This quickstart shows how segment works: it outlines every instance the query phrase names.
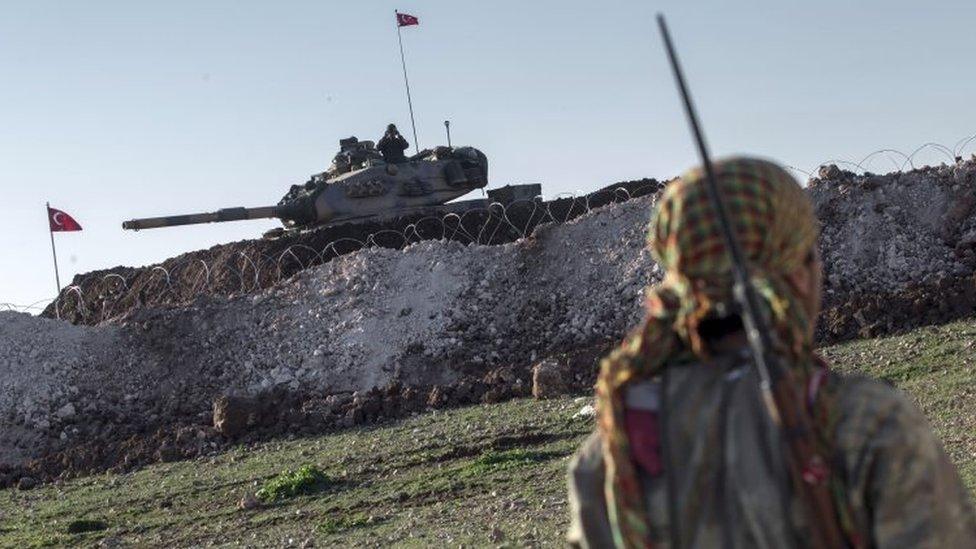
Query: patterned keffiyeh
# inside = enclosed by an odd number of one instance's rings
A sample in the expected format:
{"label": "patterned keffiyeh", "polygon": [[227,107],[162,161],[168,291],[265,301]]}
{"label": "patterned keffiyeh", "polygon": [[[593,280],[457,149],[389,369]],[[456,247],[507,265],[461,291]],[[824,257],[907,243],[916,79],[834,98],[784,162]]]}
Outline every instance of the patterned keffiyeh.
{"label": "patterned keffiyeh", "polygon": [[[649,244],[665,275],[662,282],[646,290],[646,318],[603,363],[597,386],[599,428],[603,434],[608,508],[616,542],[620,547],[650,547],[652,543],[640,481],[630,453],[624,422],[623,391],[629,383],[657,377],[669,364],[706,359],[708,351],[698,333],[698,325],[705,319],[725,317],[736,311],[732,293],[730,263],[719,224],[709,199],[702,169],[693,170],[666,187],[650,225]],[[798,383],[805,384],[822,369],[813,353],[809,313],[786,276],[810,260],[818,235],[818,225],[809,198],[789,173],[771,162],[749,158],[733,158],[715,163],[716,177],[736,235],[751,270],[750,275],[774,329],[779,355],[786,361]],[[819,425],[827,422],[823,403],[816,402],[813,410]]]}

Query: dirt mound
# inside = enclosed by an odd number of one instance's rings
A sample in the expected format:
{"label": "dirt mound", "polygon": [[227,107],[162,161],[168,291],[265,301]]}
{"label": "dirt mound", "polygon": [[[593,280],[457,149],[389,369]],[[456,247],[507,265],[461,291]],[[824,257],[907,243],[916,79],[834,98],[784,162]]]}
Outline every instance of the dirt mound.
{"label": "dirt mound", "polygon": [[942,278],[966,276],[976,267],[976,159],[952,166],[928,167],[908,172],[897,172],[882,176],[871,174],[858,175],[840,170],[833,166],[822,169],[821,173],[833,177],[810,180],[809,191],[822,224],[821,250],[824,261],[828,299],[833,294],[843,295],[873,292],[884,293],[914,285],[935,283]]}
{"label": "dirt mound", "polygon": [[972,317],[976,312],[976,276],[971,274],[960,276],[943,276],[933,281],[911,284],[897,290],[871,293],[848,294],[842,299],[827,305],[821,315],[818,336],[821,341],[832,342],[898,333],[922,326],[943,323],[962,318]]}
{"label": "dirt mound", "polygon": [[[135,309],[118,322],[88,327],[15,313],[3,313],[0,341],[10,349],[30,349],[44,344],[56,376],[32,393],[27,391],[37,359],[28,354],[3,352],[13,376],[8,392],[0,393],[0,447],[8,448],[0,462],[19,466],[31,458],[61,454],[75,447],[105,448],[176,425],[210,425],[213,401],[221,395],[253,395],[279,390],[322,396],[366,391],[396,383],[408,387],[440,387],[438,395],[425,397],[438,406],[455,387],[503,367],[525,369],[546,356],[613,340],[639,318],[641,291],[657,273],[643,245],[644,225],[653,197],[642,197],[583,215],[570,222],[539,227],[531,238],[496,246],[466,246],[457,242],[420,242],[401,250],[374,247],[342,256],[299,273],[277,285],[251,294],[226,298],[202,296],[182,307]],[[55,344],[72,336],[80,338],[74,348]],[[520,376],[528,390],[532,376]],[[58,414],[67,406],[74,414]],[[40,330],[46,343],[37,340]]]}
{"label": "dirt mound", "polygon": [[[148,464],[188,459],[221,451],[232,445],[261,441],[284,435],[312,435],[363,424],[377,423],[431,410],[481,403],[494,403],[531,394],[532,369],[528,367],[503,366],[484,373],[463,373],[458,380],[448,385],[428,385],[406,386],[394,383],[364,391],[327,394],[279,388],[245,397],[219,396],[215,402],[215,413],[230,402],[247,416],[241,428],[232,433],[222,432],[208,417],[184,418],[154,429],[147,425],[125,438],[99,437],[84,440],[18,465],[0,465],[0,488],[13,486],[25,478],[47,481],[95,472],[126,472]],[[554,356],[546,362],[577,373],[563,382],[568,390],[583,391],[591,387],[598,368],[599,359],[611,347],[608,343]]]}
{"label": "dirt mound", "polygon": [[883,175],[850,173],[833,166],[822,167],[819,178],[810,180],[809,191],[822,224],[821,251],[825,268],[825,307],[818,334],[822,341],[833,341],[895,333],[927,324],[940,323],[971,315],[976,311],[976,213],[976,159],[949,166],[945,165]]}
{"label": "dirt mound", "polygon": [[[352,253],[303,257],[298,252],[339,246],[328,231],[294,235],[282,241],[246,241],[185,255],[155,267],[95,273],[76,279],[82,301],[63,296],[64,312],[83,326],[15,313],[0,313],[0,462],[11,482],[24,470],[44,479],[65,472],[121,467],[209,452],[236,436],[245,438],[338,427],[443,406],[500,400],[531,391],[532,367],[544,359],[575,361],[573,382],[580,390],[591,384],[597,356],[640,319],[642,289],[662,275],[644,246],[645,226],[656,195],[626,199],[629,193],[611,190],[593,196],[588,208],[582,201],[549,203],[548,215],[569,221],[539,225],[536,214],[509,210],[505,225],[484,224],[477,234],[461,228],[439,239],[380,246],[383,231],[373,233],[373,245]],[[824,225],[821,246],[826,265],[825,311],[819,335],[825,341],[880,335],[971,314],[976,301],[976,214],[976,162],[880,176],[827,170],[808,189]],[[224,395],[254,403],[239,431],[220,433],[213,428],[213,403]],[[279,270],[250,265],[246,250],[268,255]],[[191,278],[193,264],[204,270],[204,286],[173,282]],[[514,220],[526,220],[534,231],[525,239]],[[110,284],[121,284],[117,293],[102,291]],[[653,187],[635,185],[631,196]],[[421,233],[417,224],[399,235]],[[495,245],[466,245],[486,240]]]}
{"label": "dirt mound", "polygon": [[423,240],[444,240],[491,245],[510,243],[531,233],[540,224],[566,222],[596,208],[657,192],[662,185],[653,178],[616,183],[584,196],[557,199],[550,201],[518,201],[504,208],[498,203],[486,210],[474,210],[461,215],[449,214],[444,216],[412,215],[390,220],[349,223],[305,232],[288,234],[273,240],[258,239],[235,242],[177,256],[159,264],[139,268],[119,267],[78,275],[56,300],[43,311],[42,316],[53,318],[59,316],[73,323],[91,325],[124,316],[137,307],[183,305],[203,296],[227,296],[251,293],[275,285],[301,271],[364,248],[375,247],[398,249]]}

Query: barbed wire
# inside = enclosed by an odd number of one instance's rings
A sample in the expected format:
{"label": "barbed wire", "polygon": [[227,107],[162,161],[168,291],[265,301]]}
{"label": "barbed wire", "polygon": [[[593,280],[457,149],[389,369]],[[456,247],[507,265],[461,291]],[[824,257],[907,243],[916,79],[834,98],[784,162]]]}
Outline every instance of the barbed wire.
{"label": "barbed wire", "polygon": [[[135,270],[128,278],[118,273],[106,274],[96,281],[67,287],[57,298],[43,299],[27,305],[0,302],[0,310],[40,313],[54,301],[54,315],[80,314],[82,322],[93,323],[112,318],[134,304],[187,302],[201,295],[233,295],[250,293],[277,284],[296,273],[355,251],[368,248],[401,248],[425,240],[450,240],[486,245],[492,245],[524,238],[537,226],[546,223],[565,223],[594,209],[592,202],[602,193],[609,194],[609,201],[604,200],[600,205],[627,201],[658,184],[649,184],[630,190],[623,186],[609,187],[595,193],[567,192],[556,194],[552,200],[521,199],[506,205],[493,201],[485,207],[419,218],[399,229],[384,228],[369,234],[363,239],[344,236],[329,242],[319,249],[299,243],[288,246],[273,256],[256,251],[237,251],[230,260],[219,261],[207,251],[193,252],[191,257],[173,260]],[[951,146],[933,142],[923,144],[908,153],[889,148],[875,150],[859,160],[829,159],[811,171],[790,165],[786,167],[809,178],[817,176],[816,168],[831,164],[862,174],[877,168],[875,163],[883,159],[885,167],[897,171],[932,165],[919,161],[921,154],[932,153],[942,163],[955,164],[966,151],[976,147],[976,133],[959,140]]]}
{"label": "barbed wire", "polygon": [[13,311],[25,313],[38,313],[44,310],[47,306],[50,303],[56,299],[56,296],[42,299],[26,305],[6,302],[0,302],[0,311]]}
{"label": "barbed wire", "polygon": [[228,257],[214,257],[214,250],[204,250],[133,271],[129,274],[111,273],[65,288],[53,304],[52,315],[89,323],[97,323],[114,317],[136,304],[162,304],[185,303],[204,295],[241,295],[276,285],[297,273],[355,251],[371,248],[401,248],[426,240],[453,240],[468,244],[495,245],[526,238],[537,226],[548,223],[565,223],[602,205],[621,202],[652,192],[660,186],[655,181],[630,189],[622,186],[612,187],[591,194],[562,193],[552,200],[520,199],[507,204],[493,202],[463,211],[421,217],[398,229],[386,227],[368,234],[362,239],[346,236],[339,237],[317,248],[301,242],[292,244],[269,255],[257,250],[237,250]]}
{"label": "barbed wire", "polygon": [[895,149],[890,148],[878,149],[857,160],[833,158],[819,163],[812,169],[805,169],[790,165],[785,166],[791,170],[810,178],[818,177],[818,171],[820,167],[833,164],[858,174],[873,173],[875,169],[880,173],[886,173],[873,164],[880,157],[891,163],[891,168],[881,168],[890,171],[904,171],[908,169],[915,170],[925,167],[934,166],[932,162],[917,162],[917,158],[924,153],[932,152],[938,160],[937,164],[953,165],[962,160],[964,153],[973,151],[976,146],[976,133],[959,140],[950,147],[942,143],[932,142],[924,143],[908,153]]}

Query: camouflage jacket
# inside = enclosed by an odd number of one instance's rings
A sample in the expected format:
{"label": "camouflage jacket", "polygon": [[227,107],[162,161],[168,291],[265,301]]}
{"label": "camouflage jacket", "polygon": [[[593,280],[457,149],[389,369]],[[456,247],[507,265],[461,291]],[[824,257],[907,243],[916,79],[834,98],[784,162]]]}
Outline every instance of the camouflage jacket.
{"label": "camouflage jacket", "polygon": [[[798,498],[793,496],[781,441],[761,406],[755,374],[740,358],[724,357],[704,367],[700,364],[667,368],[667,382],[647,382],[629,389],[625,401],[647,409],[665,403],[659,424],[666,444],[662,446],[663,473],[653,476],[639,467],[656,547],[807,547],[805,532],[810,528]],[[867,546],[883,548],[928,547],[943,549],[976,547],[976,515],[964,485],[923,415],[901,392],[879,381],[857,377],[840,377],[836,380],[835,471],[845,480],[852,518]],[[576,547],[613,547],[604,491],[604,468],[600,437],[595,433],[588,438],[569,466],[571,522],[568,541]]]}

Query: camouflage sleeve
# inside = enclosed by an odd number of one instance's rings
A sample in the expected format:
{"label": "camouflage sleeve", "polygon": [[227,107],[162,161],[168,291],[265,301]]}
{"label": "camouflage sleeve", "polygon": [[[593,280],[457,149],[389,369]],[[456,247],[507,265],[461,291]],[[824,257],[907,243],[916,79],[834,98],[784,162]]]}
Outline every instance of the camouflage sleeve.
{"label": "camouflage sleeve", "polygon": [[580,548],[596,548],[613,547],[612,534],[608,517],[604,492],[604,468],[601,439],[597,433],[593,433],[587,438],[570,463],[568,478],[571,522],[567,537],[570,546]]}
{"label": "camouflage sleeve", "polygon": [[[571,524],[566,538],[570,546],[582,548],[602,548],[614,546],[613,535],[608,513],[605,491],[605,473],[602,440],[598,432],[594,432],[587,438],[570,463],[568,477]],[[642,339],[647,319],[632,330],[621,345],[615,348],[604,360],[600,368],[606,368],[606,362],[633,362],[644,359],[641,351]],[[631,364],[631,368],[638,368],[637,364]]]}
{"label": "camouflage sleeve", "polygon": [[922,413],[900,392],[877,381],[851,379],[854,390],[843,391],[840,402],[842,411],[837,426],[837,442],[844,459],[849,491],[856,517],[871,538],[869,545],[880,548],[927,547],[942,549],[972,547],[976,544],[976,516],[968,494],[957,472]]}

